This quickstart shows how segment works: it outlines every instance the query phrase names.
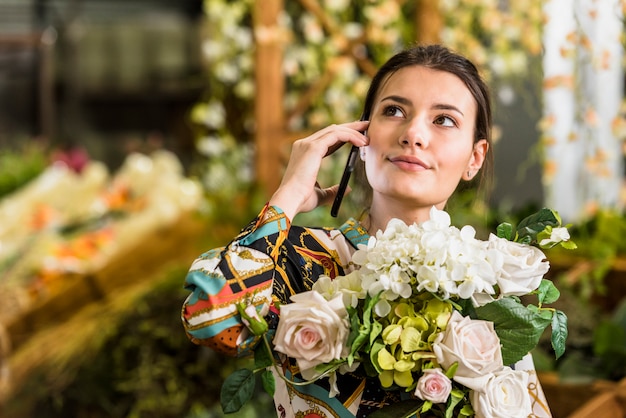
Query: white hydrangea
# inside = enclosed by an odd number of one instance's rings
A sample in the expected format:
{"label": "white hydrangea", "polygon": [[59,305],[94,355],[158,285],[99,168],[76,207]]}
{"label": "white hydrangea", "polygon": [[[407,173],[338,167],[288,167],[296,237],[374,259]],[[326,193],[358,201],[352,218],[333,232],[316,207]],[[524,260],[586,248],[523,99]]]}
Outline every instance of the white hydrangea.
{"label": "white hydrangea", "polygon": [[384,312],[390,301],[400,298],[408,298],[415,292],[427,291],[436,294],[443,299],[455,298],[474,299],[475,294],[494,295],[497,275],[490,261],[494,257],[486,242],[475,238],[476,232],[472,226],[466,226],[460,229],[451,225],[450,214],[432,207],[430,214],[430,219],[420,224],[406,225],[403,221],[396,219],[391,220],[384,231],[380,231],[353,255],[353,261],[361,267],[362,286],[373,296],[381,293],[381,302],[376,311]]}
{"label": "white hydrangea", "polygon": [[352,257],[352,262],[361,267],[345,276],[339,276],[333,280],[322,275],[312,288],[329,300],[341,292],[345,307],[356,307],[360,299],[370,296],[381,295],[374,312],[380,317],[387,315],[391,308],[390,302],[400,298],[406,299],[421,292],[429,292],[444,300],[453,298],[471,300],[474,306],[481,306],[503,296],[527,294],[537,288],[548,267],[544,254],[536,248],[512,242],[492,235],[487,242],[477,239],[475,229],[468,225],[460,229],[452,225],[449,214],[433,207],[430,212],[430,219],[420,224],[408,225],[398,219],[392,219],[384,231],[379,231],[369,239],[367,245],[360,245]]}

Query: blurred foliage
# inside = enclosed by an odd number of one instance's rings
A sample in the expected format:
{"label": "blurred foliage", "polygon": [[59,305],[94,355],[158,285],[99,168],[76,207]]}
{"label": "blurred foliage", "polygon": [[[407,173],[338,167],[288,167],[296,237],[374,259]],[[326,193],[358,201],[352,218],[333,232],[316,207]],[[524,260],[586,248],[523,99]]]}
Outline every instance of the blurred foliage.
{"label": "blurred foliage", "polygon": [[[383,0],[360,0],[351,2],[341,0],[332,2],[284,2],[285,11],[280,15],[278,32],[266,36],[277,36],[284,46],[283,70],[285,74],[285,89],[284,104],[289,131],[301,131],[303,136],[324,126],[358,119],[362,110],[362,101],[368,88],[371,75],[354,60],[355,56],[378,67],[394,52],[414,42],[415,36],[415,2],[396,3]],[[258,193],[255,187],[254,156],[254,105],[255,83],[254,41],[255,34],[252,26],[254,1],[204,0],[205,20],[203,38],[203,53],[208,89],[189,114],[195,131],[197,156],[191,170],[192,174],[200,179],[211,196],[221,195],[226,199],[242,192]],[[322,170],[332,176],[326,185],[338,183],[345,162],[342,158],[333,156]],[[314,224],[333,221],[322,209],[301,218]],[[327,18],[323,23],[318,13],[323,13]],[[287,152],[278,148],[275,152]]]}
{"label": "blurred foliage", "polygon": [[566,353],[560,359],[555,361],[550,351],[549,344],[549,336],[543,336],[538,348],[533,354],[537,370],[557,372],[561,381],[571,383],[588,383],[598,379],[613,381],[617,382],[626,377],[626,299],[612,312],[604,312],[596,306],[585,301],[581,301],[579,296],[572,293],[566,293],[560,305],[567,312],[570,332],[568,337]]}
{"label": "blurred foliage", "polygon": [[594,293],[605,293],[604,279],[619,258],[626,256],[626,242],[623,238],[626,234],[626,217],[624,213],[609,209],[600,209],[592,216],[571,226],[569,230],[573,240],[577,243],[579,248],[573,253],[566,253],[557,247],[547,252],[548,257],[557,260],[565,260],[571,262],[577,260],[586,260],[590,262],[591,268],[581,271],[576,281],[577,291],[584,299],[589,299]]}
{"label": "blurred foliage", "polygon": [[[104,328],[101,336],[88,339],[88,344],[75,352],[71,361],[59,370],[58,364],[39,368],[28,376],[27,380],[12,397],[2,412],[7,416],[44,418],[49,417],[123,417],[134,418],[151,416],[208,418],[224,416],[219,405],[220,386],[225,376],[249,360],[225,358],[207,348],[194,345],[186,338],[178,313],[187,294],[181,287],[186,269],[174,269],[157,282],[147,281],[145,293],[119,315],[103,310],[99,316],[85,318],[81,321],[95,321]],[[248,409],[236,416],[254,418],[274,415],[272,399],[261,391]],[[59,345],[70,345],[70,341],[58,341]]]}
{"label": "blurred foliage", "polygon": [[24,145],[14,149],[8,148],[0,149],[0,198],[10,193],[15,191],[39,175],[47,166],[49,162],[45,148],[32,141],[27,141]]}

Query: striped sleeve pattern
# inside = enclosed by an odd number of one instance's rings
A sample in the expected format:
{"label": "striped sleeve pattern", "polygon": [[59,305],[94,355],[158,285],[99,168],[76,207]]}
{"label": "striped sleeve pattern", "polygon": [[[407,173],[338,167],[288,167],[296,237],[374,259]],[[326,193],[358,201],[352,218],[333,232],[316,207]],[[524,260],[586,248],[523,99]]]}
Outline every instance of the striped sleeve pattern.
{"label": "striped sleeve pattern", "polygon": [[[233,356],[250,355],[259,338],[249,335],[237,312],[236,305],[241,302],[251,303],[265,313],[270,306],[270,317],[277,320],[276,304],[289,303],[291,295],[310,290],[314,282],[323,274],[332,278],[345,273],[341,257],[349,259],[349,250],[342,248],[349,245],[338,230],[291,226],[289,220],[279,208],[266,206],[258,217],[254,220],[227,246],[206,252],[194,261],[186,277],[185,286],[191,293],[183,305],[182,320],[187,334],[194,343],[208,346],[221,353]],[[341,253],[336,247],[339,243],[342,247]]]}
{"label": "striped sleeve pattern", "polygon": [[281,247],[289,228],[289,221],[279,209],[266,206],[258,217],[253,220],[228,246],[206,252],[194,261],[185,279],[185,288],[191,292],[184,303],[182,311],[182,320],[186,333],[194,343],[208,346],[219,352],[232,356],[250,355],[259,338],[249,334],[237,312],[236,305],[241,302],[252,303],[260,309],[265,305],[266,309],[272,302],[272,284],[275,268],[276,249]]}

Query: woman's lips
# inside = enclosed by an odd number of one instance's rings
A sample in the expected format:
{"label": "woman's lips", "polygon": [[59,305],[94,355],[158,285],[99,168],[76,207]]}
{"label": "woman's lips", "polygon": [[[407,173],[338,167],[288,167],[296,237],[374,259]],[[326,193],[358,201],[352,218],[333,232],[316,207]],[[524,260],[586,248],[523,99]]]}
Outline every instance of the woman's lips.
{"label": "woman's lips", "polygon": [[422,171],[428,169],[428,165],[421,160],[415,157],[411,156],[399,156],[397,157],[389,158],[389,161],[398,167],[404,170],[411,171]]}

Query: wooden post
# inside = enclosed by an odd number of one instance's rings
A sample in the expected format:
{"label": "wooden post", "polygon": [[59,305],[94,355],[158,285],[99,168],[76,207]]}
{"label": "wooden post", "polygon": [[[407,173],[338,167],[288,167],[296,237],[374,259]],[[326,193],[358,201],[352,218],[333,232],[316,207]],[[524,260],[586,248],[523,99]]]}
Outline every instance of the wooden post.
{"label": "wooden post", "polygon": [[256,86],[255,111],[256,130],[255,134],[256,150],[256,171],[259,183],[269,197],[280,183],[281,149],[285,135],[285,115],[283,103],[284,89],[284,75],[282,70],[283,48],[283,38],[281,30],[278,24],[278,17],[283,8],[283,0],[256,0],[254,7],[254,29],[256,44],[256,61],[255,78]]}
{"label": "wooden post", "polygon": [[430,44],[437,43],[441,41],[440,35],[443,24],[443,19],[439,7],[439,0],[422,0],[418,3],[416,19],[418,33],[417,34],[417,41],[422,44]]}

